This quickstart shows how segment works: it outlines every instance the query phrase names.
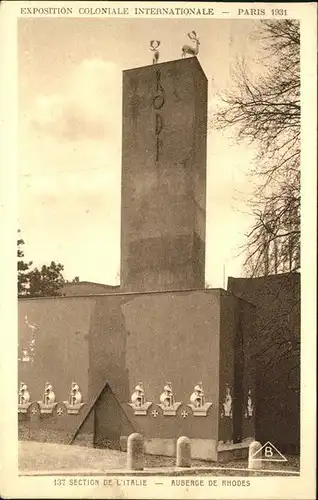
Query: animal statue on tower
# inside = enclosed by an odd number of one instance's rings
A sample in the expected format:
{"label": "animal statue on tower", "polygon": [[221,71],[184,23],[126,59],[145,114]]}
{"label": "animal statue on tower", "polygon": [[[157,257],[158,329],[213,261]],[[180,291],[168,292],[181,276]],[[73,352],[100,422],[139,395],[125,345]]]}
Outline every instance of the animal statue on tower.
{"label": "animal statue on tower", "polygon": [[158,48],[159,48],[161,42],[157,40],[151,40],[150,43],[150,50],[153,51],[153,58],[152,60],[153,64],[157,64],[159,59],[159,52]]}
{"label": "animal statue on tower", "polygon": [[197,55],[199,51],[200,41],[195,31],[191,31],[193,32],[188,33],[188,37],[193,41],[195,42],[195,46],[191,46],[187,44],[182,47],[182,58],[184,58],[187,56],[185,55],[195,56]]}

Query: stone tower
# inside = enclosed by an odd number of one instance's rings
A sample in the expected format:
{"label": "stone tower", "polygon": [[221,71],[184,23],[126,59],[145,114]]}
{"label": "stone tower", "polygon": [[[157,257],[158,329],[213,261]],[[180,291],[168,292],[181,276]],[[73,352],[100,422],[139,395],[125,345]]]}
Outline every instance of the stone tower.
{"label": "stone tower", "polygon": [[205,288],[205,234],[206,212],[206,151],[207,129],[207,79],[196,57],[182,59],[124,71],[123,76],[122,180],[121,215],[121,288],[123,292],[178,290]]}

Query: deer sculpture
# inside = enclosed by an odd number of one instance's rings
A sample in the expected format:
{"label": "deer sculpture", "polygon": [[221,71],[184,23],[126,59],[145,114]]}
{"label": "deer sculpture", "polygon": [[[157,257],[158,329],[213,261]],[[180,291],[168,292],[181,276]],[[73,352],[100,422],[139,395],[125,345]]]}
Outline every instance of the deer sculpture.
{"label": "deer sculpture", "polygon": [[153,51],[153,61],[152,59],[153,64],[156,64],[158,62],[159,58],[159,54],[158,47],[159,47],[161,42],[157,40],[151,40],[150,43],[150,50]]}
{"label": "deer sculpture", "polygon": [[187,54],[191,56],[195,56],[197,55],[199,51],[199,47],[200,43],[199,39],[195,31],[191,31],[193,32],[188,33],[188,37],[193,41],[195,42],[195,47],[188,45],[184,45],[182,48],[182,58],[186,57]]}

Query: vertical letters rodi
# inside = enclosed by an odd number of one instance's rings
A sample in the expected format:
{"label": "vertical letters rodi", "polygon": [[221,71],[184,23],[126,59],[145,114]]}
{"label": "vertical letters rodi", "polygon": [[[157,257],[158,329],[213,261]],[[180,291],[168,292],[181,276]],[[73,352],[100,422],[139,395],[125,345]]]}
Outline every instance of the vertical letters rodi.
{"label": "vertical letters rodi", "polygon": [[162,147],[162,140],[160,135],[162,131],[164,126],[162,114],[160,113],[165,103],[164,90],[161,81],[161,74],[160,70],[156,70],[156,87],[155,94],[153,100],[153,106],[155,110],[155,125],[156,147],[156,162],[158,162],[160,155],[160,151]]}

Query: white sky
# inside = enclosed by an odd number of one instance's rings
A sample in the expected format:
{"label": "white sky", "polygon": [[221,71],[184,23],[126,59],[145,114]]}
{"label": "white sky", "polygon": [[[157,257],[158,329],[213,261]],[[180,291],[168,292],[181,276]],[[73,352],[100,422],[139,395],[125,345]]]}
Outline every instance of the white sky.
{"label": "white sky", "polygon": [[[199,35],[201,42],[198,58],[209,81],[209,117],[214,112],[219,101],[217,94],[232,86],[231,69],[237,57],[244,56],[248,66],[258,71],[256,60],[261,54],[256,43],[251,43],[250,36],[258,22],[246,20],[181,20],[97,19],[93,18],[69,19],[61,18],[19,19],[19,223],[25,243],[25,256],[37,266],[52,260],[60,262],[65,266],[65,276],[70,280],[77,274],[80,279],[112,284],[118,283],[120,259],[120,187],[121,165],[121,82],[123,70],[150,64],[153,56],[149,49],[149,40],[161,39],[160,62],[181,58],[181,46],[188,41],[186,33],[194,29]],[[253,220],[243,212],[252,189],[251,181],[247,177],[255,151],[247,144],[236,144],[230,134],[218,132],[210,127],[208,137],[206,283],[214,287],[223,286],[223,267],[227,276],[240,276],[243,257],[235,257],[245,240],[244,234]]]}

